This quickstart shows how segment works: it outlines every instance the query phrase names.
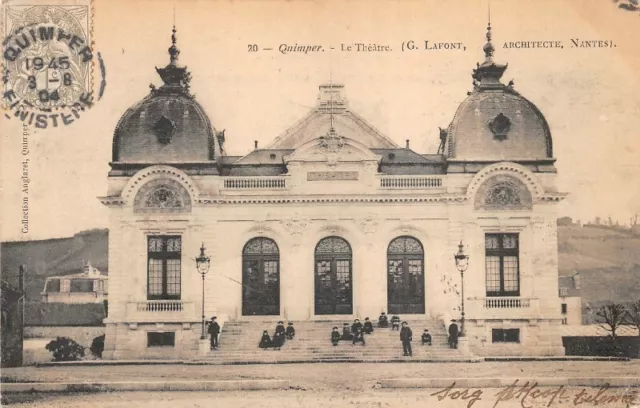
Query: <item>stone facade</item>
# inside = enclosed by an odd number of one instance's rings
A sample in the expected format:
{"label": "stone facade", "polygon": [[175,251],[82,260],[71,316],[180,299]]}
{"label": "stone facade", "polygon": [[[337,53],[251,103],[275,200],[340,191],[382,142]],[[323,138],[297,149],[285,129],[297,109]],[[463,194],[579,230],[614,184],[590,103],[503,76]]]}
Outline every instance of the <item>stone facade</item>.
{"label": "stone facade", "polygon": [[[479,82],[474,92],[494,95],[473,103],[498,104],[474,120],[489,127],[487,141],[473,137],[473,157],[452,156],[443,152],[465,151],[465,129],[453,126],[442,132],[443,150],[428,156],[398,146],[349,109],[342,84],[321,85],[317,107],[265,149],[258,149],[241,158],[231,158],[224,153],[224,135],[210,126],[181,132],[176,115],[186,115],[190,109],[147,112],[145,106],[155,106],[154,97],[175,97],[188,106],[188,88],[173,78],[138,105],[127,112],[116,131],[108,194],[100,200],[110,208],[109,261],[110,285],[104,358],[187,358],[197,355],[203,293],[206,318],[216,315],[222,324],[228,320],[318,320],[374,317],[384,310],[408,318],[431,317],[447,321],[460,318],[461,290],[464,283],[466,327],[470,350],[479,355],[563,355],[561,337],[551,335],[551,326],[559,325],[556,205],[565,195],[557,191],[547,123],[536,108],[524,121],[493,117],[509,100],[499,94],[515,95],[513,89],[498,82],[502,71],[488,58],[473,75]],[[167,144],[168,133],[181,147],[190,134],[208,131],[212,146],[207,161],[192,162],[193,151],[175,151],[170,164],[154,149],[128,151],[126,128],[144,143]],[[463,282],[452,257],[461,241],[471,258]],[[212,263],[203,284],[194,260],[203,242]],[[151,126],[163,126],[156,134],[125,123],[127,117],[159,117]],[[499,158],[490,153],[498,142],[493,133],[509,143]],[[520,154],[525,145],[540,146],[541,155],[528,156]],[[182,76],[175,51],[166,69]],[[504,112],[520,110],[521,98]],[[449,140],[456,140],[457,148],[444,149]],[[535,131],[529,134],[525,126],[533,120]],[[516,122],[513,133],[505,120]],[[412,301],[401,300],[410,293]]]}

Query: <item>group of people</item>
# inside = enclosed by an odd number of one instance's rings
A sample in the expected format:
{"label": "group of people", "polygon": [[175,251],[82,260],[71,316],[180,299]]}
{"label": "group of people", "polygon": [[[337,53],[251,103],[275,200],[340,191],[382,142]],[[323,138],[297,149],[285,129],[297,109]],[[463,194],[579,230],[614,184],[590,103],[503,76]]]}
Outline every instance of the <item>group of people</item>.
{"label": "group of people", "polygon": [[[389,322],[388,317],[385,312],[382,312],[378,319],[378,327],[381,328],[388,328],[389,326]],[[391,318],[391,329],[394,330],[399,330],[400,328],[400,317],[394,314]]]}
{"label": "group of people", "polygon": [[278,350],[283,346],[286,340],[292,340],[295,336],[295,329],[292,322],[288,322],[286,329],[285,327],[283,321],[278,321],[274,332],[273,337],[269,337],[268,330],[264,330],[261,339],[258,346],[264,350],[271,348]]}
{"label": "group of people", "polygon": [[338,345],[339,341],[343,340],[352,342],[352,346],[358,342],[362,343],[363,347],[366,343],[364,334],[371,334],[374,330],[373,325],[367,316],[365,319],[364,325],[359,319],[355,319],[353,324],[349,327],[349,323],[344,323],[341,334],[337,326],[333,326],[331,334],[331,341],[334,346]]}
{"label": "group of people", "polygon": [[[373,334],[374,328],[372,323],[367,316],[362,324],[359,319],[355,319],[351,326],[347,323],[343,323],[342,334],[335,325],[331,333],[331,341],[333,346],[337,346],[341,340],[347,341],[351,341],[352,346],[359,342],[364,346],[366,344],[364,334]],[[284,344],[286,339],[291,340],[295,337],[295,329],[292,322],[288,322],[286,329],[282,320],[277,322],[273,337],[270,337],[267,330],[264,330],[259,345],[261,349],[273,348],[279,350]],[[413,333],[406,320],[400,324],[400,320],[399,316],[395,315],[391,319],[391,330],[398,330],[403,347],[403,352],[405,356],[412,356],[411,342]],[[216,316],[213,316],[208,324],[208,332],[210,336],[210,348],[216,351],[219,347],[219,336],[221,328],[216,320]],[[451,348],[457,348],[459,333],[459,328],[455,320],[451,320],[451,323],[448,328],[448,343]],[[421,338],[422,345],[432,346],[432,339],[428,329],[424,329]],[[389,322],[385,312],[382,312],[378,320],[378,328],[389,328]]]}

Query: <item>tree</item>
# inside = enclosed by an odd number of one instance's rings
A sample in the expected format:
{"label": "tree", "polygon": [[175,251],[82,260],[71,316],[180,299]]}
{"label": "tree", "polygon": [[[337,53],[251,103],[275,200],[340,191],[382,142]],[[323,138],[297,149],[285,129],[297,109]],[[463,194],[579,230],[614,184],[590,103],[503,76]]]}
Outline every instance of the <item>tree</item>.
{"label": "tree", "polygon": [[637,328],[639,337],[640,335],[640,300],[637,300],[629,305],[627,309],[627,316],[629,323],[633,324]]}
{"label": "tree", "polygon": [[627,315],[626,308],[621,304],[611,303],[606,305],[601,306],[596,313],[603,328],[610,332],[610,335],[615,341],[616,337],[616,330],[625,322]]}

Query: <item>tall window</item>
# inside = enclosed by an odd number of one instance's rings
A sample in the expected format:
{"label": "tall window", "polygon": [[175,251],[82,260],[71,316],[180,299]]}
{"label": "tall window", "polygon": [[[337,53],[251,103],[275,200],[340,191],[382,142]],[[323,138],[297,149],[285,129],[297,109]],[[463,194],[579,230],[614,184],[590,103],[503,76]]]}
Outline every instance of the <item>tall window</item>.
{"label": "tall window", "polygon": [[486,234],[485,239],[486,284],[486,290],[487,296],[520,296],[519,267],[519,239],[518,234]]}
{"label": "tall window", "polygon": [[280,315],[279,250],[276,242],[271,239],[263,237],[258,237],[250,240],[245,244],[242,255],[243,259],[242,303],[242,315]]}
{"label": "tall window", "polygon": [[148,299],[180,299],[181,291],[181,237],[177,236],[150,236],[148,239]]}
{"label": "tall window", "polygon": [[421,243],[415,238],[408,236],[401,236],[391,241],[388,247],[387,258],[387,288],[388,300],[387,311],[390,313],[425,313],[424,282],[424,251]]}

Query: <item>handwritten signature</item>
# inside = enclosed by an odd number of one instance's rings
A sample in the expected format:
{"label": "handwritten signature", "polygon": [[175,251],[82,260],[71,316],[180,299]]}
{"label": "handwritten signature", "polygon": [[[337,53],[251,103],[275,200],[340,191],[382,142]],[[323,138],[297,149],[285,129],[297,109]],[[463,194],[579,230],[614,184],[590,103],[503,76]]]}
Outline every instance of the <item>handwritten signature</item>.
{"label": "handwritten signature", "polygon": [[[522,408],[531,408],[533,402],[542,403],[546,402],[546,407],[550,407],[554,404],[581,406],[598,406],[620,402],[626,406],[633,405],[638,397],[635,393],[627,392],[617,393],[613,391],[608,383],[598,388],[583,388],[578,392],[569,390],[563,385],[556,387],[540,387],[537,382],[526,382],[519,384],[519,380],[515,380],[513,383],[498,391],[493,397],[493,408],[497,407],[500,403],[513,400],[519,401]],[[467,401],[467,408],[471,408],[477,401],[483,400],[484,395],[483,389],[455,389],[456,381],[449,386],[429,395],[437,397],[438,401],[449,400]]]}

